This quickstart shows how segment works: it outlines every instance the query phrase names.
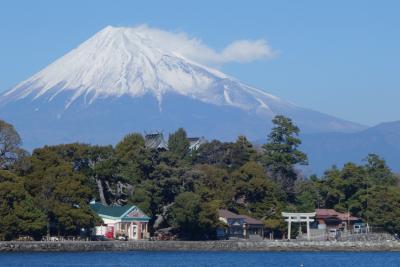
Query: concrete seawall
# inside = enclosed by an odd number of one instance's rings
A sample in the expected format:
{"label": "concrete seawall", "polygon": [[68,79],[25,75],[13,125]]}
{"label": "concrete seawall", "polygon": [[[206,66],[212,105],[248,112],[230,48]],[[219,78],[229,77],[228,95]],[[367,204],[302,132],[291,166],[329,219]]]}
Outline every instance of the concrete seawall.
{"label": "concrete seawall", "polygon": [[393,241],[381,242],[294,242],[276,241],[244,242],[228,241],[200,241],[196,242],[182,241],[130,241],[126,242],[120,241],[106,241],[88,242],[84,241],[64,242],[26,242],[16,241],[14,242],[0,242],[0,252],[71,252],[94,251],[266,251],[342,251],[396,251],[400,252],[400,242]]}

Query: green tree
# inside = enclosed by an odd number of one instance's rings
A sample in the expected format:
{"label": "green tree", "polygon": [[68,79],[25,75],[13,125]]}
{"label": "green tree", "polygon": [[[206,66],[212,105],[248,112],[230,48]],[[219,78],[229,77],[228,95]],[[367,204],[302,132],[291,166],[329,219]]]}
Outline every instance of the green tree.
{"label": "green tree", "polygon": [[190,192],[185,192],[177,196],[171,213],[172,221],[173,226],[178,229],[181,235],[190,239],[198,239],[200,235],[199,230],[199,214],[201,210],[200,204],[201,200],[199,196],[194,193]]}
{"label": "green tree", "polygon": [[78,234],[81,228],[89,228],[93,226],[98,218],[92,212],[88,205],[88,203],[94,194],[88,184],[88,179],[81,173],[75,170],[73,164],[62,159],[51,146],[35,150],[31,158],[32,166],[31,171],[24,179],[28,191],[34,198],[35,203],[40,210],[45,214],[47,225],[46,223],[47,234],[56,233],[56,234],[71,235]]}
{"label": "green tree", "polygon": [[253,160],[256,154],[256,152],[253,147],[253,145],[249,142],[245,136],[239,136],[236,141],[236,142],[232,144],[232,152],[231,169],[235,169],[239,168],[251,160]]}
{"label": "green tree", "polygon": [[169,151],[175,155],[180,159],[182,159],[186,158],[189,154],[189,148],[190,144],[185,130],[183,128],[179,128],[175,133],[169,135],[168,143],[168,147]]}
{"label": "green tree", "polygon": [[381,227],[386,230],[391,232],[400,231],[400,222],[396,218],[399,207],[399,199],[398,194],[400,190],[396,184],[396,177],[387,166],[385,161],[376,155],[372,154],[366,158],[366,165],[357,165],[353,163],[346,163],[342,169],[334,168],[326,172],[322,179],[314,182],[320,192],[321,198],[325,200],[324,206],[328,208],[333,208],[339,211],[345,212],[349,211],[353,214],[362,218],[367,222],[374,227]]}
{"label": "green tree", "polygon": [[219,202],[217,201],[212,201],[210,202],[202,202],[201,206],[201,210],[199,214],[199,225],[203,234],[202,240],[203,239],[215,239],[216,237],[216,233],[217,229],[220,224],[218,214]]}
{"label": "green tree", "polygon": [[116,192],[112,192],[110,187],[116,184],[121,183],[122,177],[119,176],[119,166],[118,161],[115,155],[114,150],[111,146],[92,146],[87,150],[87,154],[84,156],[87,160],[84,170],[84,174],[92,180],[95,181],[98,194],[98,197],[103,205],[105,205],[113,203],[118,202],[119,199],[124,198],[122,190],[116,190]]}
{"label": "green tree", "polygon": [[194,178],[195,186],[195,192],[200,195],[203,200],[207,201],[220,200],[225,203],[231,201],[234,196],[233,181],[230,176],[229,172],[225,169],[217,166],[209,165],[200,165],[195,168],[197,172]]}
{"label": "green tree", "polygon": [[367,173],[371,183],[373,184],[382,185],[396,185],[397,179],[394,174],[387,165],[385,160],[380,157],[379,155],[374,154],[370,154],[363,160],[367,163],[365,165],[366,171]]}
{"label": "green tree", "polygon": [[238,170],[232,174],[234,180],[235,204],[231,207],[240,213],[244,213],[260,219],[267,220],[281,218],[280,211],[284,205],[284,194],[276,183],[267,177],[265,175],[263,168],[258,163],[254,162],[249,162],[244,165]]}
{"label": "green tree", "polygon": [[391,233],[396,233],[400,232],[400,188],[393,186],[385,187],[387,186],[376,186],[369,191],[371,201],[369,201],[368,208],[366,211],[366,218],[369,218],[368,223],[374,227],[381,227],[387,231]]}
{"label": "green tree", "polygon": [[218,140],[214,140],[201,145],[195,153],[193,159],[193,164],[197,164],[216,165],[226,168],[230,168],[232,161],[232,143],[224,143]]}
{"label": "green tree", "polygon": [[23,180],[19,177],[7,171],[1,170],[0,175],[0,240],[10,240],[16,238],[21,235],[28,235],[33,237],[36,239],[40,238],[45,229],[45,217],[42,211],[36,207],[31,196],[29,194],[24,187]]}
{"label": "green tree", "polygon": [[283,116],[276,116],[273,120],[274,127],[268,137],[268,143],[263,146],[264,152],[261,161],[271,177],[276,181],[280,183],[282,187],[288,195],[290,200],[293,200],[294,190],[294,185],[297,178],[297,174],[295,170],[295,165],[299,164],[304,165],[308,163],[306,154],[300,151],[298,148],[302,141],[298,137],[300,131],[298,127],[293,124],[292,120]]}
{"label": "green tree", "polygon": [[119,162],[119,166],[120,170],[119,176],[123,178],[133,184],[139,183],[142,180],[148,178],[153,169],[154,163],[153,165],[151,154],[149,150],[145,146],[144,138],[139,133],[134,133],[126,136],[116,145],[115,150],[115,155]]}
{"label": "green tree", "polygon": [[205,239],[214,235],[215,237],[215,231],[218,224],[217,210],[215,208],[212,204],[201,204],[201,198],[197,194],[190,192],[184,192],[177,196],[171,212],[172,225],[179,230],[180,235],[185,238],[192,239]]}
{"label": "green tree", "polygon": [[21,139],[19,135],[15,129],[14,126],[0,119],[0,168],[3,169],[10,167],[10,165],[14,164],[24,152],[20,147],[22,143]]}
{"label": "green tree", "polygon": [[321,182],[320,192],[323,199],[325,199],[325,208],[333,208],[339,211],[344,212],[351,211],[355,214],[359,214],[361,207],[360,198],[360,194],[367,188],[368,178],[363,167],[352,163],[348,163],[341,169],[334,168],[326,172]]}
{"label": "green tree", "polygon": [[297,182],[295,186],[296,198],[296,210],[299,212],[313,212],[317,208],[324,206],[320,193],[318,177],[312,175],[309,179],[302,180]]}

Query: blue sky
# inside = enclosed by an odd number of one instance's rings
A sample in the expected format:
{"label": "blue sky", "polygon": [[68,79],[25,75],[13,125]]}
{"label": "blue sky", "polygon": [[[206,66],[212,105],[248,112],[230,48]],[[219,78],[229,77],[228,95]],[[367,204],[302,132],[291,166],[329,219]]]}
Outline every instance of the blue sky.
{"label": "blue sky", "polygon": [[241,80],[299,105],[357,122],[372,125],[387,121],[400,120],[400,15],[400,1],[341,1],[294,1],[222,1],[200,1],[170,0],[166,1],[80,0],[51,1],[39,0],[34,1],[4,0],[0,4],[0,91],[5,90],[25,79],[81,43],[107,25],[120,26],[132,26],[143,24],[164,30],[184,32],[216,51],[220,51],[235,40],[265,40],[277,55],[272,58],[265,58],[247,63],[228,62],[218,66],[221,70]]}

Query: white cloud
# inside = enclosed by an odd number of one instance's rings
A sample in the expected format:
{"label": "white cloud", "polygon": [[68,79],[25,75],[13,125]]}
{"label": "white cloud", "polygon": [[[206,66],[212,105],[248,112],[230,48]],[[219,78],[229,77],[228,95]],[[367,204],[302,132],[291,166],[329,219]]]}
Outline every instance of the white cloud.
{"label": "white cloud", "polygon": [[242,62],[240,63],[250,62],[262,58],[270,58],[275,56],[276,52],[270,47],[268,45],[265,40],[254,40],[256,41],[248,40],[239,40],[230,44],[224,49],[220,55],[222,62]]}
{"label": "white cloud", "polygon": [[229,44],[223,49],[221,51],[217,51],[203,43],[200,39],[194,38],[183,32],[174,32],[161,30],[156,28],[152,28],[142,24],[141,26],[135,27],[134,30],[148,36],[162,48],[178,53],[187,58],[204,64],[215,64],[219,65],[233,62],[240,63],[246,63],[261,59],[266,59],[275,57],[278,53],[273,49],[272,49],[264,39],[254,40],[236,40]]}

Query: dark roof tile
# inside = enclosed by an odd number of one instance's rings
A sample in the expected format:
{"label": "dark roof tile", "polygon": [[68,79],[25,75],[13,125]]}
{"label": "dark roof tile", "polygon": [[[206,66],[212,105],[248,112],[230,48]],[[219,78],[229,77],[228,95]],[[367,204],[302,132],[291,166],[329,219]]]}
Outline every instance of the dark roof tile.
{"label": "dark roof tile", "polygon": [[220,209],[218,212],[220,217],[227,219],[244,219],[245,223],[253,225],[263,225],[263,223],[262,221],[251,217],[246,215],[240,215],[229,211],[225,209]]}

